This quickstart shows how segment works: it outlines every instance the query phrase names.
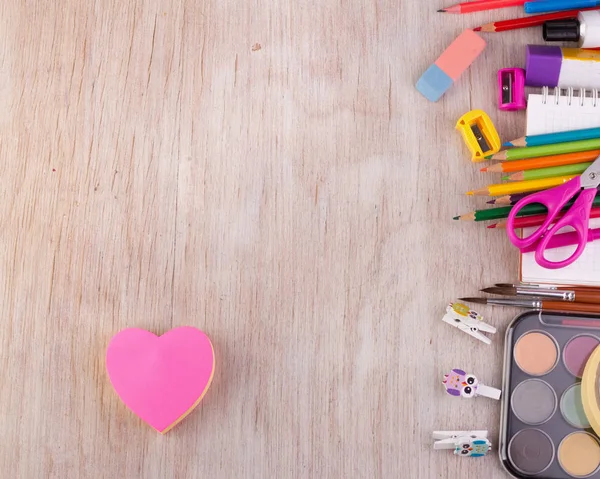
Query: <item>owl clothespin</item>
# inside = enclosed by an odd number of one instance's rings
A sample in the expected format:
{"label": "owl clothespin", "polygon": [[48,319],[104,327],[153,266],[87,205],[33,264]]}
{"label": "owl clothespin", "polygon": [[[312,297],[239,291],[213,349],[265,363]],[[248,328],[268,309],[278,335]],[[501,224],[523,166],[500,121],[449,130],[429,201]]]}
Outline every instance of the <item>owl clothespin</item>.
{"label": "owl clothespin", "polygon": [[488,345],[491,344],[491,339],[481,333],[480,331],[487,332],[491,334],[496,333],[496,328],[484,322],[482,316],[477,312],[472,310],[467,306],[461,303],[450,303],[446,309],[446,313],[442,319],[445,322],[455,327]]}
{"label": "owl clothespin", "polygon": [[463,457],[483,457],[491,450],[492,444],[487,438],[488,434],[488,430],[479,430],[475,431],[433,431],[434,446],[434,450],[454,450],[454,454]]}
{"label": "owl clothespin", "polygon": [[472,398],[478,396],[482,396],[494,399],[499,400],[502,392],[498,389],[481,384],[473,374],[468,374],[462,370],[453,368],[449,374],[444,375],[443,383],[446,391],[449,395],[466,398]]}

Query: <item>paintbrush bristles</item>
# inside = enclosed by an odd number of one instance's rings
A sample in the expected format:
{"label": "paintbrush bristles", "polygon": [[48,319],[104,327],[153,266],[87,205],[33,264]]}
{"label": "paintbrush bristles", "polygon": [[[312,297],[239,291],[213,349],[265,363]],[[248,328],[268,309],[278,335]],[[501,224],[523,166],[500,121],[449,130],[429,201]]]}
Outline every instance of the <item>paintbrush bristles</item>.
{"label": "paintbrush bristles", "polygon": [[517,294],[517,288],[513,287],[512,285],[510,286],[506,285],[508,286],[500,287],[491,287],[482,289],[479,291],[490,294],[501,295],[512,296]]}
{"label": "paintbrush bristles", "polygon": [[482,304],[487,304],[487,298],[470,297],[468,298],[459,298],[460,301],[471,302],[471,303]]}

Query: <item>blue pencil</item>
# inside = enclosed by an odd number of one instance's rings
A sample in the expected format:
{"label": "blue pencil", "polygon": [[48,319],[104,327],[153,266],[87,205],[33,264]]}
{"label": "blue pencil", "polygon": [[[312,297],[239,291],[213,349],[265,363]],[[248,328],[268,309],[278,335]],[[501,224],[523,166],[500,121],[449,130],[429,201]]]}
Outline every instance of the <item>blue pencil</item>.
{"label": "blue pencil", "polygon": [[537,13],[543,13],[567,10],[587,8],[599,6],[600,1],[594,0],[540,0],[536,1],[529,1],[524,4],[524,9],[526,14]]}
{"label": "blue pencil", "polygon": [[504,143],[503,146],[522,147],[526,147],[546,145],[574,141],[600,138],[600,127],[578,130],[562,132],[526,136]]}

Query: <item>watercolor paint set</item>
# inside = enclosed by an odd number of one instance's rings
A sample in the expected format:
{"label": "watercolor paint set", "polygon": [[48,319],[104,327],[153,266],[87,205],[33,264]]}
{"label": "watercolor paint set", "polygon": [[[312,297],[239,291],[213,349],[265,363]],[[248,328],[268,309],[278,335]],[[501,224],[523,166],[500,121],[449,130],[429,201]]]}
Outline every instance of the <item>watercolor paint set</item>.
{"label": "watercolor paint set", "polygon": [[[507,329],[505,349],[501,428],[499,450],[502,463],[508,472],[517,478],[538,477],[553,479],[590,477],[600,479],[600,444],[584,408],[583,376],[590,358],[600,344],[600,320],[592,316],[573,314],[529,311],[518,316]],[[598,409],[598,389],[595,384],[591,407]],[[596,374],[592,374],[591,381],[596,383]]]}

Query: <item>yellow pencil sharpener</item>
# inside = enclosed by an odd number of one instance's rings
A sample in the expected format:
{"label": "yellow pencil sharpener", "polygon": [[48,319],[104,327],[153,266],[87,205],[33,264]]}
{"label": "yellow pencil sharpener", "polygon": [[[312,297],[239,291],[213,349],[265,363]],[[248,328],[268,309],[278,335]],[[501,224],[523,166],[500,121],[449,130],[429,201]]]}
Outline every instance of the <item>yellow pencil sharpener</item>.
{"label": "yellow pencil sharpener", "polygon": [[462,116],[457,122],[456,127],[461,133],[466,144],[472,154],[471,162],[480,162],[484,160],[486,156],[492,155],[498,152],[501,147],[500,139],[495,127],[487,114],[481,110],[472,110]]}

